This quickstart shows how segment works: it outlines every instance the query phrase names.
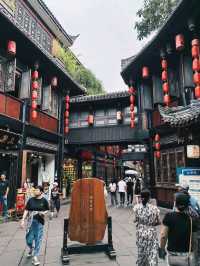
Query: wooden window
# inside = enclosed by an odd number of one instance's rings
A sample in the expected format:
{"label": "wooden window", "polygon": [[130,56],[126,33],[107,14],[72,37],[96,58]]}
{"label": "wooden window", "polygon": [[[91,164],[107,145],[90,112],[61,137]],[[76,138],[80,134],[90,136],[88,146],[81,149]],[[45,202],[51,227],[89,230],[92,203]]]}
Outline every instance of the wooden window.
{"label": "wooden window", "polygon": [[6,63],[6,71],[5,88],[5,92],[14,92],[15,90],[15,76],[16,72],[15,74],[16,68],[16,61],[15,59],[13,60],[14,59],[10,60]]}
{"label": "wooden window", "polygon": [[155,159],[155,169],[156,183],[161,183],[162,179],[161,178],[161,160],[160,160],[156,158]]}
{"label": "wooden window", "polygon": [[46,85],[43,87],[42,102],[42,110],[47,111],[51,111],[51,85]]}
{"label": "wooden window", "polygon": [[161,155],[162,171],[162,182],[167,183],[169,178],[168,173],[168,154],[166,153],[162,153]]}
{"label": "wooden window", "polygon": [[0,60],[0,91],[3,92],[4,92],[4,86],[5,84],[4,85],[5,79],[5,72],[6,66],[4,61],[2,60]]}
{"label": "wooden window", "polygon": [[21,81],[19,93],[19,97],[22,99],[28,99],[30,96],[30,88],[31,76],[31,72],[32,71],[28,70],[24,72],[23,71],[21,77]]}
{"label": "wooden window", "polygon": [[175,151],[171,151],[170,153],[169,151],[169,181],[173,183],[177,182],[176,181],[176,160]]}
{"label": "wooden window", "polygon": [[54,89],[52,89],[52,94],[51,109],[51,113],[54,115],[52,116],[58,117],[58,96]]}
{"label": "wooden window", "polygon": [[70,128],[77,128],[79,124],[78,123],[78,113],[74,112],[72,112],[71,114],[70,112],[69,123]]}
{"label": "wooden window", "polygon": [[37,105],[40,107],[42,103],[42,77],[40,77],[38,81],[38,88],[37,93],[38,91],[37,98]]}

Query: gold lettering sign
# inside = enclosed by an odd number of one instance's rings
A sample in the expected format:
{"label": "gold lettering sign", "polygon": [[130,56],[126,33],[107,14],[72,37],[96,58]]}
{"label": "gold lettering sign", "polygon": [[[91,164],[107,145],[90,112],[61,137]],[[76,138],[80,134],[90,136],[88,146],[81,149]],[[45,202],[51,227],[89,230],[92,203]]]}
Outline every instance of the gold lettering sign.
{"label": "gold lettering sign", "polygon": [[16,6],[16,0],[0,0],[0,4],[6,8],[7,10],[12,12],[13,14],[15,12]]}

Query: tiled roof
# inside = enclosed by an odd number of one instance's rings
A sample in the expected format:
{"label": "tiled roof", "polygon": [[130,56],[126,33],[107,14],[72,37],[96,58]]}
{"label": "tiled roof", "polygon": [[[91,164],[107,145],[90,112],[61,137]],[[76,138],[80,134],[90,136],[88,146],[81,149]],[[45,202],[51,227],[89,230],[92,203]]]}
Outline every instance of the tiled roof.
{"label": "tiled roof", "polygon": [[165,107],[159,106],[159,108],[160,114],[164,122],[169,124],[174,127],[183,127],[187,125],[187,126],[196,122],[199,121],[200,115],[200,101],[198,100],[192,100],[190,105],[184,106],[175,107],[169,108],[171,107]]}

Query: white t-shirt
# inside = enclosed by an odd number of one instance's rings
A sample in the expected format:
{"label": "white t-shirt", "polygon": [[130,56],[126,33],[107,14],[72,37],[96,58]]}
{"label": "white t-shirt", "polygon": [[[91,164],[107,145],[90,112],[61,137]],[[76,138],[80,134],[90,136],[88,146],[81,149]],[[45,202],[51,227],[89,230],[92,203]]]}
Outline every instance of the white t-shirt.
{"label": "white t-shirt", "polygon": [[111,183],[110,182],[109,187],[110,192],[116,192],[116,184],[115,183]]}
{"label": "white t-shirt", "polygon": [[118,182],[118,188],[119,192],[126,192],[126,182],[122,180]]}

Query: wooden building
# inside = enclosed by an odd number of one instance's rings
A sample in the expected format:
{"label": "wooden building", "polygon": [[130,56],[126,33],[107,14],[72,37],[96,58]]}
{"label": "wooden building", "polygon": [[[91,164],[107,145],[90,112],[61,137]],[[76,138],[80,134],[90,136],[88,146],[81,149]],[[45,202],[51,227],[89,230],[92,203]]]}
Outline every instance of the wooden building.
{"label": "wooden building", "polygon": [[200,167],[200,162],[199,155],[194,158],[188,158],[187,149],[189,144],[196,145],[199,150],[200,140],[199,136],[200,98],[200,79],[199,48],[200,7],[198,0],[182,0],[173,13],[151,41],[135,56],[123,61],[123,68],[121,74],[127,86],[134,86],[137,92],[136,93],[141,100],[141,108],[148,117],[148,125],[150,136],[150,143],[149,150],[151,154],[152,162],[154,170],[151,172],[152,188],[161,204],[167,206],[172,205],[176,182],[176,170],[180,167]]}
{"label": "wooden building", "polygon": [[61,46],[67,49],[73,44],[75,38],[67,34],[42,0],[0,0],[0,114],[0,171],[6,171],[8,177],[10,182],[10,207],[15,203],[16,188],[22,187],[27,178],[34,184],[41,184],[45,182],[53,183],[55,177],[60,183],[61,169],[64,153],[64,124],[65,96],[72,96],[84,94],[85,90],[70,77],[61,61],[57,57],[57,51]]}

